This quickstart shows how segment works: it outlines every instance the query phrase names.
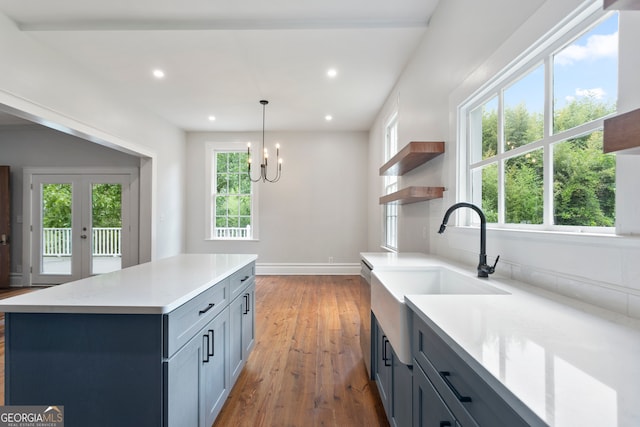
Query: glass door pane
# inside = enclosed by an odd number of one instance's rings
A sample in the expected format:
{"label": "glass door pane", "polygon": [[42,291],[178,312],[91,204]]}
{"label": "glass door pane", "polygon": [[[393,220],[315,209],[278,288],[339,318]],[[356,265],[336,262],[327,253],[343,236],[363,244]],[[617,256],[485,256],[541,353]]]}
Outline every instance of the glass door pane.
{"label": "glass door pane", "polygon": [[91,274],[100,274],[122,269],[122,184],[104,183],[92,183],[91,188],[91,221],[92,225],[91,242]]}
{"label": "glass door pane", "polygon": [[71,183],[54,183],[41,185],[41,225],[42,235],[40,248],[41,274],[69,275],[72,273],[72,203],[73,187]]}

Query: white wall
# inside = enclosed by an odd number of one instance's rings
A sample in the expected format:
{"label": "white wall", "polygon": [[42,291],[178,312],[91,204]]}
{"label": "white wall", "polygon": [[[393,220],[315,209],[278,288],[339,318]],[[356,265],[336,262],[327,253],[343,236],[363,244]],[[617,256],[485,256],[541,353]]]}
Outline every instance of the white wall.
{"label": "white wall", "polygon": [[[255,253],[259,255],[258,266],[259,273],[339,274],[343,273],[358,274],[359,252],[366,250],[367,216],[366,174],[368,134],[363,132],[266,132],[266,148],[278,141],[282,145],[281,154],[284,160],[282,179],[276,183],[259,183],[259,241],[216,241],[206,240],[205,226],[206,222],[205,214],[207,202],[205,160],[207,143],[238,143],[239,149],[245,149],[249,140],[256,148],[261,142],[261,133],[189,133],[187,137],[188,190],[187,201],[187,251],[192,252],[208,252]],[[331,256],[334,264],[328,264]]]}
{"label": "white wall", "polygon": [[151,163],[146,162],[141,172],[141,198],[142,232],[146,239],[141,242],[141,250],[148,252],[150,257],[161,258],[184,251],[185,147],[185,133],[157,117],[144,112],[127,99],[127,95],[111,90],[105,82],[93,77],[58,54],[34,41],[28,34],[20,31],[10,19],[0,13],[0,56],[3,65],[0,74],[0,108],[64,131],[116,149],[151,159]]}
{"label": "white wall", "polygon": [[[428,163],[402,179],[400,186],[415,185],[443,185],[447,189],[444,199],[414,205],[410,210],[402,209],[399,220],[410,230],[401,230],[399,245],[401,251],[421,249],[465,263],[473,269],[477,263],[479,240],[477,229],[449,227],[443,236],[436,233],[445,209],[454,202],[465,200],[465,196],[457,193],[457,107],[492,76],[501,70],[569,13],[583,3],[578,0],[560,0],[552,2],[514,2],[503,0],[476,2],[469,0],[449,0],[440,4],[422,43],[387,101],[388,105],[399,99],[399,127],[401,146],[409,141],[442,138],[446,143],[446,154],[436,161]],[[489,230],[487,251],[490,258],[501,255],[498,271],[504,275],[536,285],[628,315],[640,318],[640,239],[629,234],[640,232],[640,192],[636,191],[640,178],[640,156],[618,156],[617,181],[617,236],[603,237]],[[636,108],[640,105],[640,84],[636,78],[640,57],[635,46],[640,38],[640,17],[638,13],[624,12],[621,21],[619,103],[621,112]],[[369,249],[379,249],[380,209],[370,207]],[[377,131],[382,119],[382,112],[371,133],[371,161],[378,165],[382,144],[381,134]],[[378,189],[370,187],[370,200],[379,196],[381,179],[372,175],[369,165],[370,180],[377,179]],[[427,242],[422,236],[422,229],[427,226]]]}
{"label": "white wall", "polygon": [[11,282],[18,283],[23,283],[19,278],[22,268],[22,224],[17,222],[17,218],[23,216],[23,168],[28,167],[98,167],[139,168],[139,158],[123,153],[38,125],[18,126],[0,126],[0,164],[11,166],[12,213],[11,224],[11,272],[14,278]]}

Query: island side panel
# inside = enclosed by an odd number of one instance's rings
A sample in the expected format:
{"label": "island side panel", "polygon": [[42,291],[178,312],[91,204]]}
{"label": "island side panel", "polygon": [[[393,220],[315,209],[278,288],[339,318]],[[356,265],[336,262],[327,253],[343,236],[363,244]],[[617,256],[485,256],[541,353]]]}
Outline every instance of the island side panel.
{"label": "island side panel", "polygon": [[5,405],[64,405],[66,426],[112,426],[119,425],[162,426],[163,382],[162,357],[162,315],[101,314],[6,313]]}

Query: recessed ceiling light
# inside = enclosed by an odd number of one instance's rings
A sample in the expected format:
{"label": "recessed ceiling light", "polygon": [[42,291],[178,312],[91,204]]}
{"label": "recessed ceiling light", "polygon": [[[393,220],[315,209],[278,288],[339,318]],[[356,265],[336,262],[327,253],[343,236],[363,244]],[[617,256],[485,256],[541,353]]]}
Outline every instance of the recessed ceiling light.
{"label": "recessed ceiling light", "polygon": [[208,118],[209,121],[215,121],[216,119],[216,117],[212,115],[211,114]]}
{"label": "recessed ceiling light", "polygon": [[154,69],[153,72],[154,77],[155,77],[159,79],[164,78],[165,74],[163,70],[159,69]]}
{"label": "recessed ceiling light", "polygon": [[327,73],[328,77],[333,78],[335,78],[337,75],[337,70],[334,68],[332,68],[327,71]]}
{"label": "recessed ceiling light", "polygon": [[326,121],[330,121],[334,118],[330,115],[326,115],[325,118]]}

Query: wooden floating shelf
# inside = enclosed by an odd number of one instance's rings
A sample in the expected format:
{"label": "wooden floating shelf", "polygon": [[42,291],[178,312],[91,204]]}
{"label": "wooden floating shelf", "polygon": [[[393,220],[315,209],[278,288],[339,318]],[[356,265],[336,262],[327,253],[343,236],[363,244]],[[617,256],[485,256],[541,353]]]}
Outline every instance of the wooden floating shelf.
{"label": "wooden floating shelf", "polygon": [[381,204],[388,204],[392,203],[403,204],[407,204],[431,200],[441,198],[443,197],[444,187],[419,187],[411,186],[390,194],[380,197],[379,202]]}
{"label": "wooden floating shelf", "polygon": [[408,144],[380,168],[379,173],[382,176],[386,175],[391,176],[400,176],[408,172],[434,158],[444,153],[444,142],[427,142],[413,141]]}
{"label": "wooden floating shelf", "polygon": [[615,116],[604,120],[603,151],[606,153],[615,152],[623,150],[629,150],[624,153],[636,154],[640,154],[640,108],[632,111]]}
{"label": "wooden floating shelf", "polygon": [[603,6],[604,10],[640,10],[640,1],[636,0],[604,0]]}

